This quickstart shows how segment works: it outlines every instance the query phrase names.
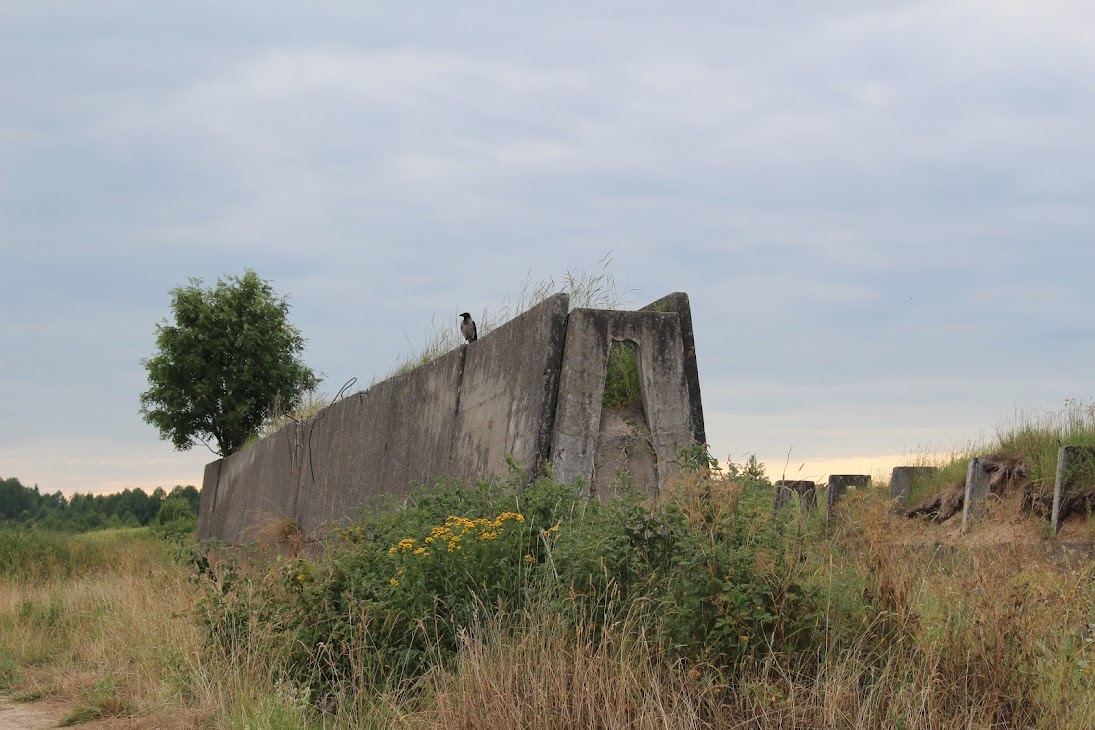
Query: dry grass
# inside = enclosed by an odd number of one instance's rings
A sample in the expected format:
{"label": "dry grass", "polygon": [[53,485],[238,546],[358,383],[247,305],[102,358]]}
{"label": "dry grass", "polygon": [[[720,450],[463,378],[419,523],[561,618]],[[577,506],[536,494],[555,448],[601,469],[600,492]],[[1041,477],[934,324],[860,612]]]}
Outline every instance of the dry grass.
{"label": "dry grass", "polygon": [[[1035,413],[1021,411],[996,426],[994,438],[971,441],[934,456],[924,454],[912,455],[906,465],[931,466],[938,470],[934,476],[919,483],[910,498],[910,504],[917,505],[935,498],[942,492],[952,501],[964,486],[968,462],[975,457],[984,457],[1000,466],[1001,473],[994,474],[992,493],[1002,497],[1009,491],[1029,489],[1028,502],[1044,505],[1051,503],[1059,448],[1068,445],[1085,447],[1095,450],[1095,404],[1069,399],[1061,410]],[[1078,494],[1089,495],[1095,503],[1095,459],[1081,465],[1074,477],[1079,481]]]}
{"label": "dry grass", "polygon": [[[619,286],[609,268],[612,261],[610,251],[596,265],[593,271],[569,270],[558,280],[551,276],[534,282],[530,271],[516,296],[505,295],[501,305],[493,312],[485,308],[475,318],[479,337],[483,336],[561,291],[570,295],[570,308],[618,309],[624,305],[631,291],[626,284]],[[407,372],[431,361],[461,346],[464,341],[459,332],[456,316],[438,323],[436,315],[426,328],[421,347],[417,348],[408,340],[408,345],[413,348],[390,373],[374,382]]]}
{"label": "dry grass", "polygon": [[254,540],[263,546],[284,552],[293,557],[299,555],[304,545],[304,537],[299,524],[295,519],[285,517],[266,511],[259,511],[252,517],[252,523],[247,532],[248,539]]}
{"label": "dry grass", "polygon": [[71,576],[40,579],[13,578],[0,581],[0,643],[19,665],[17,690],[51,696],[73,707],[73,718],[118,717],[154,718],[160,728],[190,728],[202,712],[186,703],[188,663],[200,644],[198,632],[188,616],[194,594],[184,571],[167,560],[161,542],[133,537],[134,530],[72,537],[76,540],[109,541],[115,549],[111,564]]}
{"label": "dry grass", "polygon": [[[73,538],[106,542],[117,557],[108,565],[62,575],[0,578],[0,650],[13,658],[18,677],[8,690],[65,703],[73,719],[98,717],[88,727],[349,728],[768,728],[817,727],[952,728],[1095,728],[1095,562],[1090,555],[1047,550],[1038,539],[982,544],[975,541],[944,545],[924,541],[931,528],[891,516],[884,496],[858,491],[838,507],[830,533],[806,535],[798,558],[826,596],[824,645],[808,655],[771,654],[725,671],[675,661],[651,629],[658,607],[636,604],[604,617],[602,630],[574,626],[545,605],[519,618],[493,616],[463,633],[463,648],[453,664],[434,670],[415,686],[382,697],[360,693],[351,681],[320,709],[306,690],[278,676],[274,628],[253,615],[233,653],[209,652],[192,616],[197,594],[186,569],[170,560],[162,543],[129,531]],[[283,521],[271,520],[269,528],[278,540],[293,531]]]}
{"label": "dry grass", "polygon": [[702,674],[663,657],[645,622],[634,615],[608,621],[606,630],[596,632],[568,627],[556,614],[546,611],[526,617],[524,631],[506,631],[497,620],[466,635],[464,649],[454,670],[436,672],[427,679],[433,706],[417,718],[416,726],[434,728],[514,727],[549,730],[560,728],[695,728],[728,726],[731,708],[722,705],[716,686],[702,681]]}

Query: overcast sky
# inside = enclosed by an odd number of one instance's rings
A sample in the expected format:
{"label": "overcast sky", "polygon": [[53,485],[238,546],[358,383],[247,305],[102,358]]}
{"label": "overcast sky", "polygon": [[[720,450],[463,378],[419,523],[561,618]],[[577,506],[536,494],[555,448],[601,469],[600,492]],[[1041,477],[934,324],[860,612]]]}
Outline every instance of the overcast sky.
{"label": "overcast sky", "polygon": [[1095,389],[1095,3],[1084,1],[756,2],[407,3],[362,1],[293,3],[4,0],[0,19],[0,475],[68,494],[201,483],[207,449],[176,453],[138,414],[138,395],[148,387],[141,359],[155,354],[155,325],[168,314],[172,287],[253,269],[292,302],[291,320],[308,339],[305,362],[325,375],[328,394],[355,376],[363,387],[421,344],[431,322],[457,324],[457,312],[496,310],[527,281],[587,270],[612,251],[611,272],[636,308],[673,290],[691,295],[707,434],[715,454],[739,460],[752,451],[774,471],[803,476],[886,468],[903,455],[975,439],[1021,410],[1059,410],[1067,398],[1089,400]]}

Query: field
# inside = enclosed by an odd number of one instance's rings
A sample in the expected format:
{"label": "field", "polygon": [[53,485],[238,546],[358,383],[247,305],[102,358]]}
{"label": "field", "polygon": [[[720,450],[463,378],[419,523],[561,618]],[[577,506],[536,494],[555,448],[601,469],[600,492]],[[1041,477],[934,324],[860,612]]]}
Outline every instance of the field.
{"label": "field", "polygon": [[183,545],[144,528],[66,535],[32,531],[0,532],[0,693],[7,703],[44,712],[58,722],[92,728],[440,728],[518,727],[679,728],[862,727],[899,728],[1095,728],[1095,534],[1085,515],[1074,515],[1061,537],[1050,534],[1043,518],[1022,511],[1018,494],[1004,494],[969,539],[956,539],[954,526],[892,516],[886,490],[851,492],[826,525],[820,514],[771,513],[771,486],[758,463],[736,465],[726,472],[697,451],[671,494],[654,506],[632,497],[590,505],[547,475],[521,490],[515,484],[435,485],[401,507],[365,516],[321,545],[301,543],[290,525],[271,525],[261,542],[241,551]]}

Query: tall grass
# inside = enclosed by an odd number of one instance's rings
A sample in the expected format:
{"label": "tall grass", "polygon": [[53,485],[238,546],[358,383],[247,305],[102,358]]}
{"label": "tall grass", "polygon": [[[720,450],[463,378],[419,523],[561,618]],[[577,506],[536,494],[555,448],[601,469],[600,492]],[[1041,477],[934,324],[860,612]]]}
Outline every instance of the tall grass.
{"label": "tall grass", "polygon": [[[989,457],[998,461],[1014,464],[1025,486],[1032,487],[1034,499],[1051,500],[1055,481],[1058,453],[1061,446],[1079,446],[1095,449],[1095,405],[1078,400],[1068,400],[1061,410],[1046,412],[1017,412],[1013,417],[997,424],[993,438],[971,441],[951,449],[948,453],[932,457],[921,456],[918,464],[938,468],[935,474],[916,483],[909,504],[920,503],[947,489],[959,489],[964,485],[968,463],[973,457]],[[1089,461],[1080,467],[1079,483],[1095,494],[1095,462]]]}
{"label": "tall grass", "polygon": [[[1061,446],[1078,446],[1095,448],[1095,405],[1076,400],[1069,400],[1061,410],[1045,413],[1018,413],[1011,422],[1003,424],[998,428],[996,451],[1007,458],[1022,460],[1026,464],[1029,481],[1038,492],[1051,494],[1055,481],[1058,451]],[[1092,481],[1091,487],[1095,488],[1094,474],[1088,470],[1087,480]]]}
{"label": "tall grass", "polygon": [[[187,614],[194,595],[186,572],[170,560],[168,545],[141,528],[74,535],[18,535],[0,532],[0,541],[17,549],[11,554],[14,567],[0,576],[0,643],[18,669],[11,687],[32,696],[49,695],[71,707],[69,723],[104,717],[156,716],[158,727],[190,728],[201,713],[187,703],[189,658],[200,645],[200,636]],[[47,546],[52,558],[43,562],[39,558],[41,546]]]}
{"label": "tall grass", "polygon": [[[475,319],[480,337],[488,333],[558,293],[567,293],[570,298],[570,308],[618,309],[625,304],[630,290],[626,284],[621,287],[609,269],[612,261],[610,252],[598,261],[593,271],[568,269],[558,280],[551,276],[535,281],[530,271],[516,295],[507,294],[498,308],[493,311],[484,308]],[[459,347],[463,342],[455,317],[438,323],[436,315],[426,328],[422,344],[419,348],[408,342],[412,349],[383,379],[404,373],[433,360]]]}
{"label": "tall grass", "polygon": [[[1095,728],[1095,560],[1090,552],[1052,552],[1036,541],[924,545],[922,524],[892,516],[885,495],[856,489],[824,523],[771,514],[772,489],[756,465],[722,473],[700,458],[657,504],[626,496],[605,505],[580,501],[577,486],[559,484],[546,475],[526,490],[498,482],[428,489],[331,537],[323,554],[312,558],[203,548],[190,554],[200,572],[175,560],[170,546],[143,530],[60,536],[0,534],[9,566],[0,575],[0,689],[26,698],[48,695],[70,707],[69,721],[106,717],[125,726],[248,728],[477,728],[481,727],[724,728],[859,727],[904,728]],[[1047,438],[1081,439],[1083,428],[1006,428],[996,445],[1020,459]]]}
{"label": "tall grass", "polygon": [[130,541],[120,536],[130,531],[105,531],[89,533],[74,540],[70,534],[40,530],[17,528],[0,529],[0,578],[17,579],[29,583],[38,583],[49,580],[67,578],[108,567],[117,560],[117,552]]}
{"label": "tall grass", "polygon": [[[413,536],[437,534],[437,516],[449,510],[497,511],[507,497],[489,488],[478,496],[439,492],[433,505],[414,499],[399,512],[352,529],[325,561],[297,562],[243,585],[234,607],[246,606],[248,642],[261,635],[262,648],[228,655],[266,655],[270,667],[280,662],[294,697],[310,694],[309,726],[494,727],[749,727],[1090,727],[1095,721],[1095,567],[1089,556],[1054,560],[1036,546],[960,547],[936,553],[902,545],[921,528],[890,516],[884,496],[858,492],[839,508],[828,530],[812,519],[802,531],[796,518],[772,521],[768,487],[709,473],[684,478],[661,508],[624,499],[606,508],[566,503],[566,486],[548,483],[542,495],[527,494],[522,508],[535,529],[512,533],[512,551],[493,537],[468,561],[447,550],[431,559]],[[234,614],[213,611],[211,627]],[[480,535],[483,527],[468,527],[464,539]]]}

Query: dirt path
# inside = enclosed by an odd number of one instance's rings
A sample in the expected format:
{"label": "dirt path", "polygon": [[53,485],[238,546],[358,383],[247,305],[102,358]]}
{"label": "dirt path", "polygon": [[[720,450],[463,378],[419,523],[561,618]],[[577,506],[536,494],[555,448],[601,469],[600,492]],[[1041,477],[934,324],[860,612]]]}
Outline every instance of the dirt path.
{"label": "dirt path", "polygon": [[65,714],[65,708],[47,702],[21,703],[13,703],[6,698],[0,698],[0,730],[38,730],[48,728],[56,728]]}

